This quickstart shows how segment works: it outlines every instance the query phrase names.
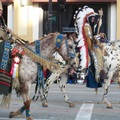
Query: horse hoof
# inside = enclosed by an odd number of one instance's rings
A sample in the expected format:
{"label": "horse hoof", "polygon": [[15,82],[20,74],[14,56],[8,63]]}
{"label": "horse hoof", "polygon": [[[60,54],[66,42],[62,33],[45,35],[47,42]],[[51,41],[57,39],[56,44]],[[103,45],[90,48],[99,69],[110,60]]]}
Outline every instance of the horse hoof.
{"label": "horse hoof", "polygon": [[107,105],[108,110],[109,109],[113,109],[112,105]]}
{"label": "horse hoof", "polygon": [[13,118],[15,113],[16,112],[10,112],[9,117],[9,118]]}
{"label": "horse hoof", "polygon": [[34,119],[30,116],[31,117],[26,117],[26,120],[32,120]]}
{"label": "horse hoof", "polygon": [[48,107],[48,103],[47,102],[43,102],[45,103],[42,103],[43,108],[44,107]]}
{"label": "horse hoof", "polygon": [[74,108],[76,106],[72,103],[69,103],[69,107]]}

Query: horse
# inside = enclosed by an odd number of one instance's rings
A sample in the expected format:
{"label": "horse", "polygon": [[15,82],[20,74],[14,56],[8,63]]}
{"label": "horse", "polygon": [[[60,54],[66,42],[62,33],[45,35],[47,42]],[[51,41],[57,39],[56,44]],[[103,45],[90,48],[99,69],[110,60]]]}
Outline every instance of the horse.
{"label": "horse", "polygon": [[[53,85],[51,84],[57,80],[57,84],[58,84],[64,98],[65,102],[69,104],[69,107],[73,107],[71,108],[75,107],[74,103],[69,100],[71,99],[69,99],[66,91],[65,88],[67,81],[68,75],[68,71],[66,72],[64,72],[66,69],[66,65],[62,64],[61,70],[57,70],[53,72],[52,73],[50,77],[46,80],[45,87],[46,85],[44,92],[43,91],[43,96],[41,96],[42,104],[43,107],[48,107],[48,103],[47,98],[50,86]],[[71,47],[73,51],[75,56],[74,55],[75,62],[77,61],[76,58],[77,58],[76,56],[75,45],[74,43],[75,41],[72,35],[67,35],[70,40],[72,40],[71,43],[72,41],[72,45]],[[75,64],[75,68],[74,70],[72,66],[71,70],[72,68],[76,73],[76,65],[78,64]],[[68,66],[67,68],[68,70]]]}
{"label": "horse", "polygon": [[103,59],[103,66],[105,73],[104,85],[104,89],[103,100],[105,104],[106,102],[106,107],[109,108],[113,108],[111,103],[108,101],[107,96],[108,92],[111,82],[111,80],[113,80],[117,82],[118,82],[119,86],[120,84],[120,54],[119,56],[120,50],[120,40],[116,40],[118,41],[111,41],[108,43],[101,43],[103,47],[103,54],[104,52]]}
{"label": "horse", "polygon": [[[16,89],[18,94],[22,97],[24,105],[19,109],[17,111],[13,112],[10,113],[9,117],[12,118],[18,115],[24,113],[22,112],[26,111],[26,120],[33,120],[33,119],[30,113],[30,106],[32,99],[31,101],[30,94],[30,90],[31,84],[35,82],[37,78],[38,74],[38,64],[35,63],[37,62],[44,67],[45,63],[47,67],[51,68],[53,73],[57,74],[56,76],[56,80],[59,76],[59,75],[71,66],[73,67],[71,68],[75,68],[75,63],[74,54],[73,47],[72,49],[73,44],[71,44],[71,40],[66,37],[66,35],[61,34],[57,32],[53,33],[51,33],[46,36],[45,36],[40,39],[33,42],[27,44],[23,44],[18,36],[16,39],[16,36],[12,33],[11,33],[15,39],[16,43],[15,42],[14,48],[18,50],[19,51],[25,51],[25,55],[24,53],[21,60],[20,60],[18,72],[19,76],[18,80],[19,84],[18,88],[14,88]],[[60,66],[56,65],[56,63],[53,64],[50,60],[50,59],[55,52],[58,52],[62,57],[65,61],[67,65],[64,65],[64,68],[59,68]],[[62,89],[65,93],[65,88],[61,88]],[[36,48],[36,42],[37,44],[37,51]],[[46,60],[46,64],[45,62]],[[62,71],[60,70],[62,69]],[[39,48],[41,49],[38,49]]]}

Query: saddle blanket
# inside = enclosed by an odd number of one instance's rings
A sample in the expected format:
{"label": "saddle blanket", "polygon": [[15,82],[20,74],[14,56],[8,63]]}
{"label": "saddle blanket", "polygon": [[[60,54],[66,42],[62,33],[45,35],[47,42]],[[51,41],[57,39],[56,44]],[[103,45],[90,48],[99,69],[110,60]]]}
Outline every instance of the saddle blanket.
{"label": "saddle blanket", "polygon": [[10,74],[2,70],[0,70],[0,94],[8,95],[8,93],[11,93],[11,80],[12,80],[10,75],[8,75]]}
{"label": "saddle blanket", "polygon": [[8,43],[5,44],[5,42],[0,42],[0,94],[2,94],[6,95],[11,92],[11,87],[12,79],[10,75],[11,63],[9,56],[10,52],[10,44]]}

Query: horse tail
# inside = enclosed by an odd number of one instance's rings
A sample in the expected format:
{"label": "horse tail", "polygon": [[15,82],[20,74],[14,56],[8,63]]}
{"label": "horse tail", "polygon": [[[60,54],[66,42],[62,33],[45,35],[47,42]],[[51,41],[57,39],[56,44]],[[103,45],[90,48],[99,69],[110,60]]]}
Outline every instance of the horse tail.
{"label": "horse tail", "polygon": [[12,81],[12,88],[18,90],[20,88],[20,84],[18,79],[13,78]]}

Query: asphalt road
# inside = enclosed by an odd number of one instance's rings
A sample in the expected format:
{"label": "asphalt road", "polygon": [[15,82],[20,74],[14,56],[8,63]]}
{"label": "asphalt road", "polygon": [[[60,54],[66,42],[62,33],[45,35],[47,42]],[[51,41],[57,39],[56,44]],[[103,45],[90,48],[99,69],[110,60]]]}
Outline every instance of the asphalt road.
{"label": "asphalt road", "polygon": [[[96,96],[94,89],[86,88],[86,86],[85,85],[77,84],[67,84],[66,88],[68,95],[68,96],[73,103],[75,104],[75,108],[69,108],[68,104],[66,103],[65,102],[59,88],[57,84],[53,84],[50,89],[49,95],[48,96],[48,100],[49,106],[44,108],[41,104],[41,102],[39,99],[37,102],[33,102],[31,105],[31,114],[34,119],[35,120],[120,120],[120,89],[119,89],[117,84],[111,84],[108,96],[108,100],[112,102],[113,104],[113,109],[107,109],[105,104],[102,101],[103,92],[103,88],[99,88],[98,90],[98,94]],[[16,97],[16,95],[14,91],[13,91],[11,104],[10,109],[6,109],[0,108],[0,120],[9,120],[8,115],[9,117],[9,112],[14,111],[21,107],[23,105],[21,96],[20,98]],[[25,116],[24,114],[22,116],[18,116],[15,118],[10,120],[25,120]],[[32,86],[31,93],[31,97],[33,97],[35,84],[33,85]]]}

